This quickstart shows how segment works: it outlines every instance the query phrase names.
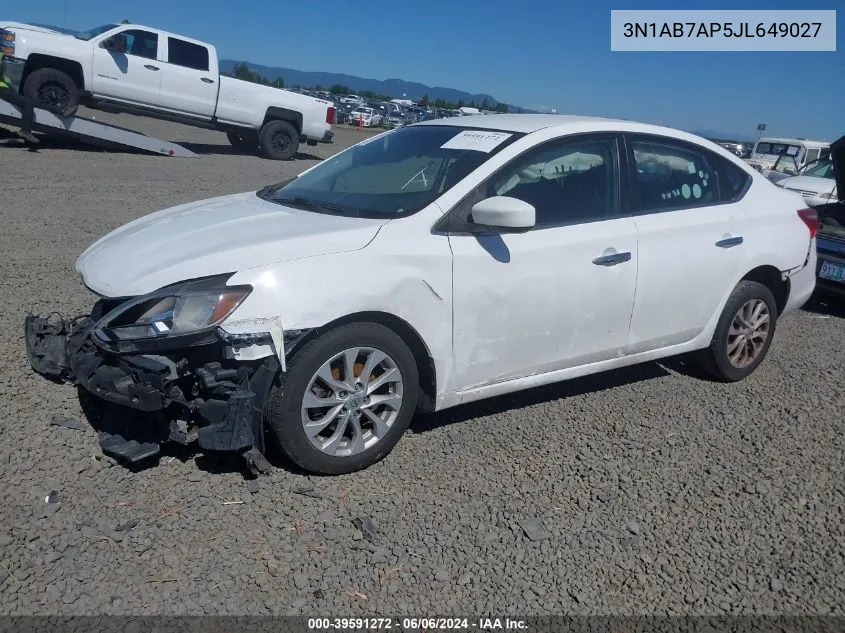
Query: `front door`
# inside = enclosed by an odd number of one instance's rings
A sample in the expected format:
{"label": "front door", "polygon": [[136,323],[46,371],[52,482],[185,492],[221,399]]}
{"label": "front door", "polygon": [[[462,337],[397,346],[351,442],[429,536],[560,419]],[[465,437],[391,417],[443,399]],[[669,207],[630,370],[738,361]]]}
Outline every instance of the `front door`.
{"label": "front door", "polygon": [[527,201],[536,208],[536,227],[521,234],[472,234],[455,230],[448,235],[453,253],[454,367],[458,391],[617,357],[626,353],[628,331],[636,284],[638,244],[634,219],[620,216],[619,145],[616,137],[586,137],[570,140],[558,140],[540,146],[515,159],[491,177],[453,211],[454,226],[460,227],[475,201],[501,194]]}
{"label": "front door", "polygon": [[93,92],[98,96],[139,105],[158,106],[162,79],[158,48],[160,39],[158,33],[137,29],[126,29],[105,39],[94,47],[93,70]]}

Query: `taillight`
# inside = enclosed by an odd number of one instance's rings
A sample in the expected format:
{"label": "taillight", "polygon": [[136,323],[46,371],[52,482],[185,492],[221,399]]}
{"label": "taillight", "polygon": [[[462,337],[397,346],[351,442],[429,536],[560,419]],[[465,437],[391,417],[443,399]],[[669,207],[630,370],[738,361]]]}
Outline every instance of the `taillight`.
{"label": "taillight", "polygon": [[820,226],[820,219],[817,210],[812,208],[806,208],[800,210],[797,212],[802,221],[806,224],[810,232],[810,237],[814,238],[816,235]]}
{"label": "taillight", "polygon": [[336,108],[332,106],[327,108],[326,119],[326,123],[331,124],[335,124]]}

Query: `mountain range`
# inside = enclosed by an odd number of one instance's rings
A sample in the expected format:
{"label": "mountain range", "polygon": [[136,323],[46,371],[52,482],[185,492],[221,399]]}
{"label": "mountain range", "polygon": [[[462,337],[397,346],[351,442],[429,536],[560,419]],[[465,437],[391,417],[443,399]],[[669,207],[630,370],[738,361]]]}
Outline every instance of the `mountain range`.
{"label": "mountain range", "polygon": [[[457,89],[442,87],[433,87],[420,83],[391,78],[384,80],[371,79],[340,73],[304,71],[280,67],[273,67],[245,62],[249,69],[256,72],[271,81],[281,77],[286,87],[299,86],[308,87],[319,86],[327,88],[333,85],[347,86],[352,92],[371,91],[378,94],[390,95],[394,98],[406,98],[417,101],[427,94],[430,101],[441,99],[452,103],[463,102],[480,104],[487,100],[492,106],[500,102],[492,96],[484,93],[474,94]],[[221,72],[231,73],[241,61],[221,59],[219,63]],[[509,111],[532,112],[524,108],[519,108],[509,105]]]}
{"label": "mountain range", "polygon": [[[492,105],[500,102],[490,94],[482,93],[475,94],[452,88],[433,86],[393,78],[384,80],[370,79],[347,74],[326,72],[304,71],[280,67],[267,66],[245,62],[249,69],[272,81],[281,77],[286,87],[300,86],[307,87],[321,86],[326,89],[333,85],[342,85],[354,92],[369,91],[379,94],[390,95],[394,98],[407,98],[417,101],[427,94],[430,101],[440,99],[454,103],[460,102],[482,104],[485,99]],[[713,139],[730,139],[741,142],[752,141],[748,134],[737,133],[732,134],[719,131],[701,129],[703,130],[689,130],[694,134]],[[220,59],[220,72],[232,73],[241,60]],[[511,112],[550,112],[550,109],[532,109],[516,107],[509,104],[507,109]]]}

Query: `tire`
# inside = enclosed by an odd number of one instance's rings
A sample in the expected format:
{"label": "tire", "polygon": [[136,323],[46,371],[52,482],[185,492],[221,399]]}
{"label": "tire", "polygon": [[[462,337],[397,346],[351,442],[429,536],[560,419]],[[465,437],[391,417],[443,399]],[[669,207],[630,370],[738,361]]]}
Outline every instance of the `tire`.
{"label": "tire", "polygon": [[[697,354],[697,362],[705,372],[724,382],[735,382],[743,380],[757,368],[766,356],[775,333],[777,317],[777,308],[775,299],[768,287],[753,281],[741,281],[735,288],[728,300],[719,319],[710,346]],[[760,316],[767,313],[766,333],[765,340],[760,341],[759,334],[752,339],[762,344],[756,346],[740,340],[737,347],[737,336],[730,332],[735,320],[740,320],[740,312],[747,309],[756,302],[763,305]],[[755,348],[753,359],[743,354],[740,358],[743,362],[738,364],[732,361],[731,348],[741,351]]]}
{"label": "tire", "polygon": [[37,107],[45,109],[65,117],[73,116],[76,112],[80,103],[81,91],[79,87],[71,77],[62,71],[52,68],[42,68],[32,72],[26,79],[23,89],[23,94],[35,103]]}
{"label": "tire", "polygon": [[260,149],[263,156],[275,160],[289,160],[297,153],[299,145],[299,135],[296,130],[289,122],[281,120],[273,120],[266,123],[261,129],[259,136]]}
{"label": "tire", "polygon": [[243,132],[228,132],[227,137],[233,148],[243,150],[255,150],[258,146],[258,134],[253,131],[245,131]]}
{"label": "tire", "polygon": [[[294,464],[309,472],[323,474],[343,474],[362,470],[378,462],[390,452],[407,429],[416,411],[420,392],[417,365],[413,353],[397,334],[384,326],[372,323],[353,323],[336,328],[307,343],[292,356],[282,377],[282,383],[271,390],[265,410],[265,423],[284,453]],[[362,406],[387,419],[379,438],[371,421],[363,412],[358,419],[354,414],[344,420],[344,410],[351,412],[356,405],[349,398],[365,396],[366,390],[349,393],[342,390],[331,391],[331,386],[315,375],[331,359],[353,348],[375,350],[387,356],[384,365],[376,364],[368,384],[378,377],[377,372],[391,368],[393,378],[400,377],[402,383],[388,382],[376,388],[373,396],[402,393],[397,410],[386,405],[371,405],[365,401]],[[340,455],[316,446],[306,433],[304,419],[316,420],[342,406],[351,408],[340,410],[329,425],[314,436],[314,441],[324,446],[339,438],[336,446]],[[332,407],[304,409],[304,399],[308,393],[331,399]],[[346,377],[342,361],[336,365],[329,365],[330,376],[337,382]],[[353,375],[359,378],[365,364],[363,354],[354,365]],[[360,450],[356,451],[353,440],[361,436]],[[345,404],[336,405],[343,393],[347,393]],[[360,435],[355,432],[364,429]]]}

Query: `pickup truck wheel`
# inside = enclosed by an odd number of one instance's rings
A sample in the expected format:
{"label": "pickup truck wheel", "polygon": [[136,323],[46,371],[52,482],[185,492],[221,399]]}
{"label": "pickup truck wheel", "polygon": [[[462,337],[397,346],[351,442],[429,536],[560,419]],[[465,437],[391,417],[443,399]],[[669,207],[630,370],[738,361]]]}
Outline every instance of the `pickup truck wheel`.
{"label": "pickup truck wheel", "polygon": [[41,68],[31,73],[26,80],[23,91],[24,95],[35,102],[37,106],[66,117],[74,115],[79,105],[81,92],[74,80],[64,72],[53,68]]}
{"label": "pickup truck wheel", "polygon": [[280,120],[272,120],[265,124],[261,129],[259,137],[260,147],[262,153],[265,157],[276,160],[288,160],[292,158],[298,150],[299,144],[299,135],[294,127],[286,121]]}
{"label": "pickup truck wheel", "polygon": [[419,377],[414,355],[400,336],[384,326],[373,323],[351,323],[333,329],[305,344],[289,360],[281,384],[271,390],[265,407],[265,422],[288,458],[306,471],[323,474],[345,474],[367,468],[387,455],[403,435],[416,411],[419,397]]}
{"label": "pickup truck wheel", "polygon": [[255,150],[258,145],[258,134],[254,132],[228,132],[227,137],[233,148],[244,150]]}

